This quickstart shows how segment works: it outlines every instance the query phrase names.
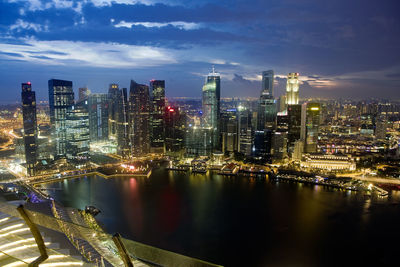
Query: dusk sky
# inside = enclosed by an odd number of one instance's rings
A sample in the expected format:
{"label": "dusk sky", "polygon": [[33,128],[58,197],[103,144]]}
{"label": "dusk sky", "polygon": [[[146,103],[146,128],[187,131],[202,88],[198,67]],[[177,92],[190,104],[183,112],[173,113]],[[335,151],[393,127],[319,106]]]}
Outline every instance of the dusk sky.
{"label": "dusk sky", "polygon": [[355,98],[380,97],[391,99],[400,98],[400,0],[369,1],[365,0],[267,0],[241,1],[173,0],[169,1],[145,0],[0,0],[0,103],[20,101],[21,82],[31,81],[39,100],[48,100],[47,82],[51,77],[73,81],[75,93],[79,87],[87,86],[92,92],[107,92],[109,83],[119,83],[120,87],[128,87],[130,79],[147,84],[150,79],[166,79],[166,94],[171,97],[180,96],[199,97],[205,76],[213,64],[222,77],[221,88],[223,97],[233,97],[258,96],[261,88],[260,71],[274,69],[276,76],[275,97],[283,94],[287,72],[300,72],[301,78],[300,97],[313,96]]}

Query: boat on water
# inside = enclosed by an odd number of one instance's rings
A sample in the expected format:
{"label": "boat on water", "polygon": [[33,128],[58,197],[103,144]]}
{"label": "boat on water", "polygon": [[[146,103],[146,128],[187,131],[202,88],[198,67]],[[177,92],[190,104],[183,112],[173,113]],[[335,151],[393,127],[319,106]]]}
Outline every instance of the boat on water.
{"label": "boat on water", "polygon": [[93,206],[86,206],[85,208],[85,212],[88,213],[89,213],[94,216],[98,215],[101,211],[97,208]]}

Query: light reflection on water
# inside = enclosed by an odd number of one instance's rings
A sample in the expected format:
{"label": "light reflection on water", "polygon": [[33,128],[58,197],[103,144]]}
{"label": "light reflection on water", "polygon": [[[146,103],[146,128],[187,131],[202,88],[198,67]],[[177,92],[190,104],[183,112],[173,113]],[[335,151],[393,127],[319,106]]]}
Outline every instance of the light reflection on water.
{"label": "light reflection on water", "polygon": [[[105,179],[98,177],[90,177],[86,179],[77,179],[46,185],[49,189],[59,187],[63,189],[48,192],[65,205],[82,209],[87,205],[93,205],[101,210],[98,219],[110,233],[120,232],[123,236],[134,240],[194,257],[229,266],[254,266],[273,265],[320,266],[339,265],[346,256],[354,260],[358,266],[369,252],[379,258],[378,264],[387,261],[392,250],[383,244],[394,238],[400,238],[397,228],[400,223],[400,210],[398,204],[400,193],[396,190],[389,199],[367,197],[360,193],[298,183],[270,181],[267,177],[223,176],[210,171],[207,175],[167,171],[161,168],[153,171],[151,178],[127,178]],[[339,248],[341,252],[332,258],[331,253]],[[373,258],[367,263],[374,263]]]}

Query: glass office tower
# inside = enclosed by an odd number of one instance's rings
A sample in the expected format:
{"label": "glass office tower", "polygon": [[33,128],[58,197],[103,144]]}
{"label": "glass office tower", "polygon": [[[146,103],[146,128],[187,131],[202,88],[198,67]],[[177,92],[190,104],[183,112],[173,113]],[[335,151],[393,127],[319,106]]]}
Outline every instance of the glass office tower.
{"label": "glass office tower", "polygon": [[220,137],[220,127],[219,123],[220,119],[220,74],[215,72],[215,70],[214,67],[211,73],[207,76],[205,84],[202,90],[202,106],[203,110],[202,123],[202,127],[206,129],[210,132],[211,140],[212,143],[211,146],[213,150],[221,150]]}
{"label": "glass office tower", "polygon": [[72,87],[72,82],[63,80],[52,79],[48,81],[49,93],[50,119],[51,126],[52,130],[52,140],[55,144],[55,151],[54,158],[57,159],[66,157],[66,115],[67,111],[74,103],[74,93]]}
{"label": "glass office tower", "polygon": [[36,101],[35,92],[32,90],[30,81],[27,83],[22,83],[22,94],[21,92],[22,103],[23,123],[24,133],[23,138],[24,136],[25,152],[26,164],[27,174],[31,176],[35,175],[36,171],[37,155],[37,124],[36,105]]}
{"label": "glass office tower", "polygon": [[165,80],[150,80],[150,99],[151,105],[150,128],[150,143],[151,151],[155,153],[165,153],[165,120],[164,122],[165,116]]}
{"label": "glass office tower", "polygon": [[150,133],[149,135],[150,104],[149,87],[146,85],[139,84],[132,80],[131,79],[129,100],[130,106],[130,112],[129,116],[130,124],[130,138],[132,155],[139,156],[150,152]]}

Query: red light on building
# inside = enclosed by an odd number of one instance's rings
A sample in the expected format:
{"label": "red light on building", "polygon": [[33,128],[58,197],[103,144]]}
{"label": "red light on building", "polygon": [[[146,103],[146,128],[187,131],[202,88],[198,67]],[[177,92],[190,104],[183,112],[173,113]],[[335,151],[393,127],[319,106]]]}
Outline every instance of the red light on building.
{"label": "red light on building", "polygon": [[174,109],[172,108],[169,109],[170,112],[174,112]]}
{"label": "red light on building", "polygon": [[31,85],[31,82],[27,82],[28,85]]}

